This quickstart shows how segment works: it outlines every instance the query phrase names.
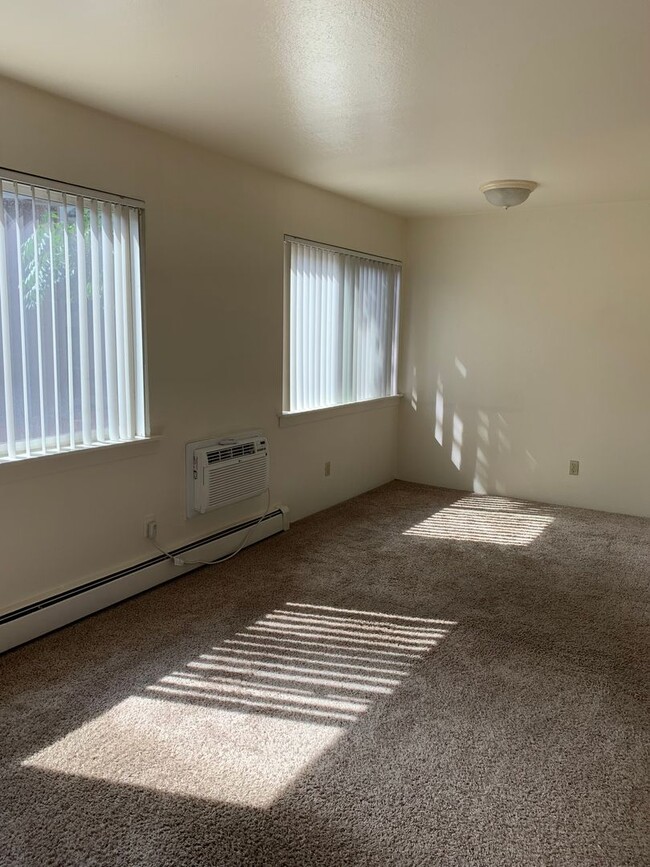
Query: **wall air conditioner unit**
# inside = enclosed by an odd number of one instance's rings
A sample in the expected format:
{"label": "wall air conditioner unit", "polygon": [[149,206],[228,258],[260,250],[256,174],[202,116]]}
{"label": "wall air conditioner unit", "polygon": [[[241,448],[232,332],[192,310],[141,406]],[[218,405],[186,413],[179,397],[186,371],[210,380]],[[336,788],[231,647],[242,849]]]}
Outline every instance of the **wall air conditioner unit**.
{"label": "wall air conditioner unit", "polygon": [[187,444],[186,461],[188,473],[188,494],[187,511],[188,517],[232,504],[264,493],[269,486],[269,454],[268,443],[261,430],[250,433],[231,436]]}

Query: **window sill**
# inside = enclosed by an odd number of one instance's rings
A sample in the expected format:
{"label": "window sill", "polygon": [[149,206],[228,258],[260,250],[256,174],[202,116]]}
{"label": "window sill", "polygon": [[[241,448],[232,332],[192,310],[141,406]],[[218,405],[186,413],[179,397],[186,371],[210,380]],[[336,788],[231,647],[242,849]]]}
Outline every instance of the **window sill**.
{"label": "window sill", "polygon": [[154,453],[158,448],[162,437],[157,435],[116,443],[102,444],[84,447],[78,447],[73,450],[12,460],[0,459],[0,484],[24,480],[53,473],[66,472],[100,464],[104,464]]}
{"label": "window sill", "polygon": [[280,427],[287,427],[324,420],[340,416],[390,407],[397,406],[402,396],[400,393],[392,396],[375,399],[343,404],[299,412],[282,412],[278,417]]}

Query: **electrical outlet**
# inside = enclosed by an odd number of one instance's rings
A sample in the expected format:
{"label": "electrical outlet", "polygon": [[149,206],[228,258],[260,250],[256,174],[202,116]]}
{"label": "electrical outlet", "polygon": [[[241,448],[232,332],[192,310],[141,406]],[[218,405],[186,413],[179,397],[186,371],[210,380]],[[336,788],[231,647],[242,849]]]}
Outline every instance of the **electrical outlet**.
{"label": "electrical outlet", "polygon": [[326,461],[324,467],[324,475],[328,478],[331,474],[331,461]]}
{"label": "electrical outlet", "polygon": [[145,517],[144,522],[144,534],[145,538],[151,539],[155,539],[157,536],[157,523],[156,519],[154,515],[150,515]]}
{"label": "electrical outlet", "polygon": [[569,475],[573,475],[575,476],[579,475],[579,460],[569,460]]}

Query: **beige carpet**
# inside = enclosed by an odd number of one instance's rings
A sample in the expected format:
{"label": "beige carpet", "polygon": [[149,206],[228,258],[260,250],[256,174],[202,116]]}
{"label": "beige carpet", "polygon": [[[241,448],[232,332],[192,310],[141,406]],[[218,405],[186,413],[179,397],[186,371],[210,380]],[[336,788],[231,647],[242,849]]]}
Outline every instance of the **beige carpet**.
{"label": "beige carpet", "polygon": [[647,688],[650,522],[643,519],[463,494],[396,482],[296,524],[288,533],[263,542],[222,566],[205,568],[1,657],[0,865],[297,865],[499,865],[640,867],[650,863]]}

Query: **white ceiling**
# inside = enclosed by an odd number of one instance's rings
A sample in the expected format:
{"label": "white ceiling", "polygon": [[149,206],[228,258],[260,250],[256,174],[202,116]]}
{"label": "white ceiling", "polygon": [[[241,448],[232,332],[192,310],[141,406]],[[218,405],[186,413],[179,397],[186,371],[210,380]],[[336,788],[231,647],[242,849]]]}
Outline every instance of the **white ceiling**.
{"label": "white ceiling", "polygon": [[0,0],[0,73],[99,108],[181,136],[297,178],[405,214],[488,210],[478,190],[479,183],[501,177],[530,178],[541,183],[525,207],[650,198],[650,0],[56,0]]}

